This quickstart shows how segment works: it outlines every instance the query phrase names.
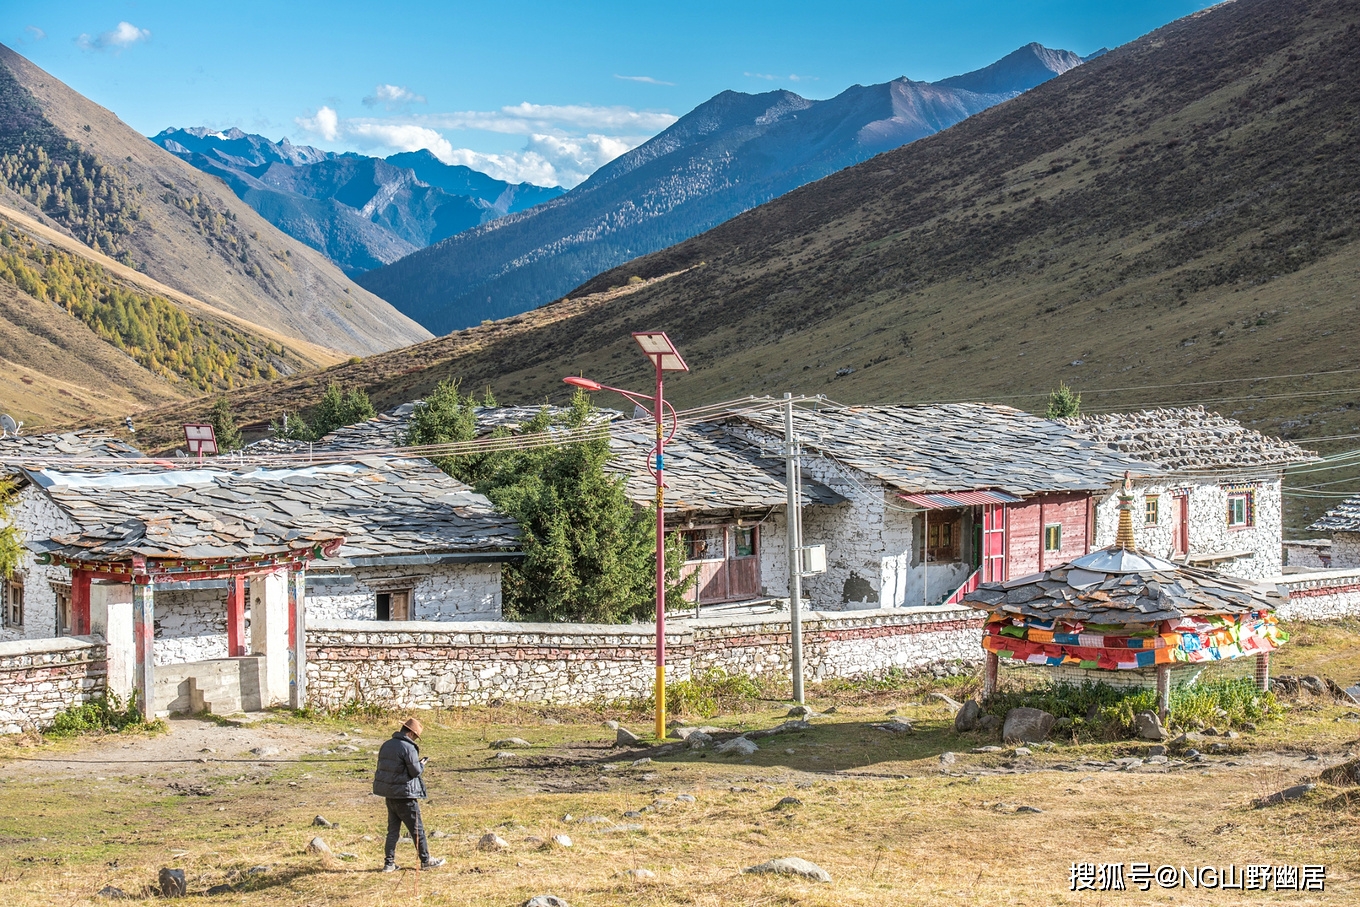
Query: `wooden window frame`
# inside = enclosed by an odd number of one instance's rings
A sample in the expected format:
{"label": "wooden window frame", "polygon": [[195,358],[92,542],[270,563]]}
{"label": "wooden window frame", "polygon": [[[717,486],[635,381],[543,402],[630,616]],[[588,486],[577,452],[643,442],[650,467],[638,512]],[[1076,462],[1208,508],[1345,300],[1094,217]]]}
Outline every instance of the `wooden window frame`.
{"label": "wooden window frame", "polygon": [[[1229,492],[1227,500],[1227,511],[1226,516],[1228,529],[1233,531],[1254,528],[1255,524],[1255,491],[1243,491]],[[1241,521],[1236,521],[1235,518],[1239,502],[1241,505],[1242,517]]]}
{"label": "wooden window frame", "polygon": [[[375,593],[375,619],[381,621],[408,621],[413,619],[413,588],[394,588],[379,591]],[[386,609],[386,616],[382,615]]]}
{"label": "wooden window frame", "polygon": [[[1062,551],[1062,523],[1050,523],[1044,525],[1043,532],[1043,539],[1044,551],[1047,553],[1056,553]],[[1050,539],[1051,535],[1054,543],[1050,546]]]}
{"label": "wooden window frame", "polygon": [[19,629],[24,628],[26,601],[24,579],[22,575],[17,572],[3,582],[5,592],[3,620],[4,626]]}
{"label": "wooden window frame", "polygon": [[931,521],[927,518],[924,523],[920,560],[924,563],[955,563],[960,561],[962,556],[961,548],[962,524],[961,518],[951,520]]}
{"label": "wooden window frame", "polygon": [[[759,555],[758,527],[754,525],[748,526],[733,525],[730,530],[730,553],[728,559],[733,559],[755,557]],[[743,534],[749,534],[750,541],[748,553],[741,553],[742,545],[740,539]]]}
{"label": "wooden window frame", "polygon": [[1145,496],[1145,526],[1154,526],[1159,525],[1160,509],[1160,496],[1150,494]]}
{"label": "wooden window frame", "polygon": [[[55,608],[56,636],[70,636],[73,629],[74,613],[72,607],[72,589],[70,584],[51,581],[50,585],[54,594],[55,602]],[[68,622],[63,625],[63,611],[65,611]]]}
{"label": "wooden window frame", "polygon": [[[728,541],[726,527],[719,525],[688,527],[681,531],[681,536],[686,548],[686,562],[715,561],[720,561],[728,559]],[[694,541],[704,537],[710,540],[716,540],[721,547],[720,553],[716,556],[695,557]]]}

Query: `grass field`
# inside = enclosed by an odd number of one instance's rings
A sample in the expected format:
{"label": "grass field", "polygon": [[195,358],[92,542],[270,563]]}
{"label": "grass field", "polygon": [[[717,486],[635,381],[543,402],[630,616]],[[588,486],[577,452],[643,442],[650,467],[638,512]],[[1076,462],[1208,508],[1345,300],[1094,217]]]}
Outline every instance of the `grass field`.
{"label": "grass field", "polygon": [[[907,680],[894,684],[840,684],[813,689],[812,706],[837,712],[814,720],[811,729],[759,739],[760,751],[745,759],[685,751],[633,766],[644,753],[615,750],[607,718],[644,731],[649,716],[625,709],[490,708],[425,714],[430,799],[424,810],[433,852],[449,861],[437,872],[382,874],[382,802],[368,795],[375,748],[397,724],[389,715],[305,718],[280,713],[246,724],[192,719],[171,721],[170,733],[7,743],[0,750],[0,875],[7,906],[108,903],[95,894],[109,884],[140,898],[161,867],[184,868],[192,897],[218,884],[235,886],[210,900],[225,905],[514,905],[546,892],[580,905],[1213,904],[1236,902],[1343,905],[1360,899],[1357,789],[1322,783],[1302,800],[1259,810],[1251,802],[1353,757],[1360,742],[1360,710],[1308,699],[1289,702],[1284,718],[1242,736],[1204,763],[1111,767],[1109,760],[1146,752],[1135,742],[1036,747],[1030,757],[969,751],[998,740],[953,731],[949,709],[928,695],[933,685]],[[1184,890],[1070,892],[1070,873],[1074,862],[1194,866],[1324,864],[1324,892]],[[1322,674],[1348,683],[1357,680],[1360,624],[1301,626],[1276,660],[1277,672]],[[750,700],[702,723],[735,728],[769,728],[784,720],[787,702]],[[742,869],[782,855],[807,858],[831,873],[831,884],[741,873]],[[917,731],[903,735],[876,729],[891,709],[916,721]],[[499,759],[489,742],[514,735],[534,746]],[[476,841],[492,831],[510,844],[504,852],[478,851]],[[319,834],[338,856],[308,855],[305,845]],[[537,844],[559,834],[571,837],[571,848]],[[621,872],[649,869],[657,878],[639,882]],[[411,844],[401,844],[398,862],[415,863]],[[318,814],[339,827],[312,827]]]}

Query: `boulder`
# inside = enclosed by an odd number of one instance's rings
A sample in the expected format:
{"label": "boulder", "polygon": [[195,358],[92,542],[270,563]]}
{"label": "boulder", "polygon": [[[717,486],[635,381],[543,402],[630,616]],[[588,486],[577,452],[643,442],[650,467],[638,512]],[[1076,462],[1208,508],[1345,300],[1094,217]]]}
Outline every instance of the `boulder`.
{"label": "boulder", "polygon": [[1142,711],[1135,714],[1136,733],[1139,739],[1160,741],[1166,739],[1167,733],[1163,726],[1157,713],[1153,711]]}
{"label": "boulder", "polygon": [[812,862],[795,857],[773,859],[761,864],[744,869],[743,873],[758,874],[770,874],[791,875],[815,881],[828,883],[832,881],[831,876],[824,870]]}
{"label": "boulder", "polygon": [[1003,740],[1008,743],[1017,743],[1040,742],[1046,739],[1056,720],[1055,716],[1043,710],[1026,707],[1018,707],[1010,710],[1006,716],[1003,728]]}
{"label": "boulder", "polygon": [[317,815],[313,820],[311,824],[314,826],[329,828],[333,827],[332,823],[327,820],[321,815]]}
{"label": "boulder", "polygon": [[187,883],[185,871],[181,869],[162,868],[159,872],[158,879],[158,889],[161,896],[166,897],[184,897],[187,893]]}
{"label": "boulder", "polygon": [[1260,798],[1253,802],[1253,806],[1258,809],[1299,799],[1315,789],[1316,785],[1312,783],[1302,783]]}
{"label": "boulder", "polygon": [[983,715],[978,722],[978,730],[985,732],[992,732],[1001,728],[1003,723],[1001,719],[994,715]]}
{"label": "boulder", "polygon": [[952,752],[947,751],[940,754],[939,761],[941,765],[951,765],[956,763],[956,755]]}
{"label": "boulder", "polygon": [[686,744],[689,749],[694,750],[701,750],[706,748],[712,744],[713,738],[708,734],[697,730],[686,736]]}
{"label": "boulder", "polygon": [[509,849],[509,843],[494,833],[487,833],[478,840],[477,849],[486,852],[497,852]]}
{"label": "boulder", "polygon": [[813,710],[805,705],[800,705],[794,706],[788,710],[785,717],[792,718],[806,718],[815,717],[817,713]]}
{"label": "boulder", "polygon": [[981,716],[981,708],[977,701],[969,700],[960,707],[955,714],[954,725],[956,732],[970,732],[976,730]]}
{"label": "boulder", "polygon": [[736,737],[715,747],[715,752],[721,755],[749,756],[758,751],[759,747],[752,741],[744,737]]}
{"label": "boulder", "polygon": [[645,745],[638,736],[625,728],[620,726],[616,732],[616,737],[615,746],[622,747],[636,747]]}
{"label": "boulder", "polygon": [[310,854],[323,856],[331,854],[331,850],[324,840],[320,836],[312,838],[306,847],[306,852]]}

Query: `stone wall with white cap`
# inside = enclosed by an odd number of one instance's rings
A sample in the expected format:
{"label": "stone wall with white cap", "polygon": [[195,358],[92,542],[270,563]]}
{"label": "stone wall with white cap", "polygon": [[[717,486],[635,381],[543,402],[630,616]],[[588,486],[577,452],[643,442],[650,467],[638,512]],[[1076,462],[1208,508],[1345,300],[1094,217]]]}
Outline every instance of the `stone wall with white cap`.
{"label": "stone wall with white cap", "polygon": [[[577,704],[644,698],[651,695],[655,674],[655,634],[651,625],[612,625],[412,622],[378,627],[369,622],[310,623],[307,630],[309,704],[332,709],[354,701],[394,708],[445,708],[498,702]],[[808,612],[803,621],[805,678],[812,681],[841,677],[876,677],[892,669],[911,670],[944,663],[980,662],[982,613],[961,607],[935,610],[874,609],[846,613]],[[689,619],[671,624],[667,635],[667,680],[682,681],[710,668],[776,682],[789,679],[791,651],[788,617],[754,616]]]}

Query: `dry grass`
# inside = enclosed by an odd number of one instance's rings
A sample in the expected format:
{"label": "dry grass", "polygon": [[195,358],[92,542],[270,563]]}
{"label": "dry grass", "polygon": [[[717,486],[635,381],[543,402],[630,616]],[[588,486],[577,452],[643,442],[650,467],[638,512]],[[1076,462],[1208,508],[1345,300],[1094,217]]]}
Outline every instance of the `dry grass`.
{"label": "dry grass", "polygon": [[[1360,896],[1360,859],[1353,794],[1324,784],[1305,800],[1264,810],[1251,809],[1252,799],[1317,774],[1360,743],[1346,709],[1327,703],[1298,703],[1285,719],[1239,741],[1238,753],[1165,773],[1110,771],[1081,763],[1141,751],[1132,743],[1056,747],[1016,761],[1007,754],[968,755],[982,737],[955,734],[945,707],[923,696],[926,686],[898,688],[818,690],[813,705],[839,709],[807,731],[762,740],[762,749],[747,761],[687,752],[633,768],[634,754],[613,750],[607,715],[645,727],[645,717],[624,710],[509,707],[428,714],[424,752],[433,757],[426,817],[434,852],[450,860],[439,872],[379,874],[383,828],[380,802],[367,794],[374,748],[395,722],[383,720],[267,718],[266,730],[305,737],[314,751],[359,739],[363,750],[263,764],[240,744],[219,746],[212,762],[147,763],[115,772],[85,763],[126,744],[117,737],[0,750],[0,877],[13,907],[103,902],[92,895],[110,883],[132,893],[152,882],[162,865],[187,868],[191,893],[234,880],[239,887],[212,900],[225,905],[512,905],[549,891],[576,905],[765,905],[1225,903],[1221,891],[1069,893],[1073,861],[1199,865],[1326,864],[1325,894],[1248,894],[1265,903],[1342,904]],[[1304,628],[1278,660],[1287,670],[1350,677],[1360,646],[1351,626]],[[831,872],[831,885],[741,874],[742,868],[785,854],[804,856]],[[756,702],[715,722],[726,726],[767,727],[782,719],[783,705]],[[608,833],[580,822],[563,823],[565,813],[642,824],[643,832]],[[511,760],[495,761],[488,742],[516,734],[536,744]],[[917,720],[918,732],[904,737],[875,728],[890,707]],[[353,860],[308,856],[304,846],[316,833]],[[511,843],[508,853],[479,853],[474,842],[492,830]],[[563,833],[574,839],[571,849],[542,849],[528,840]],[[207,785],[211,796],[181,796],[167,788],[171,782]],[[617,875],[626,868],[650,868],[659,880],[640,884]],[[961,753],[947,773],[937,758],[944,750]],[[317,813],[340,825],[329,830],[310,827]],[[802,806],[776,809],[784,796],[797,796]],[[157,742],[170,753],[178,728]],[[1015,813],[1018,804],[1042,808],[1043,814]],[[399,861],[413,862],[409,843],[399,850]],[[696,796],[693,805],[675,801],[679,792]],[[651,806],[639,819],[622,815]],[[258,864],[269,872],[241,876]]]}

